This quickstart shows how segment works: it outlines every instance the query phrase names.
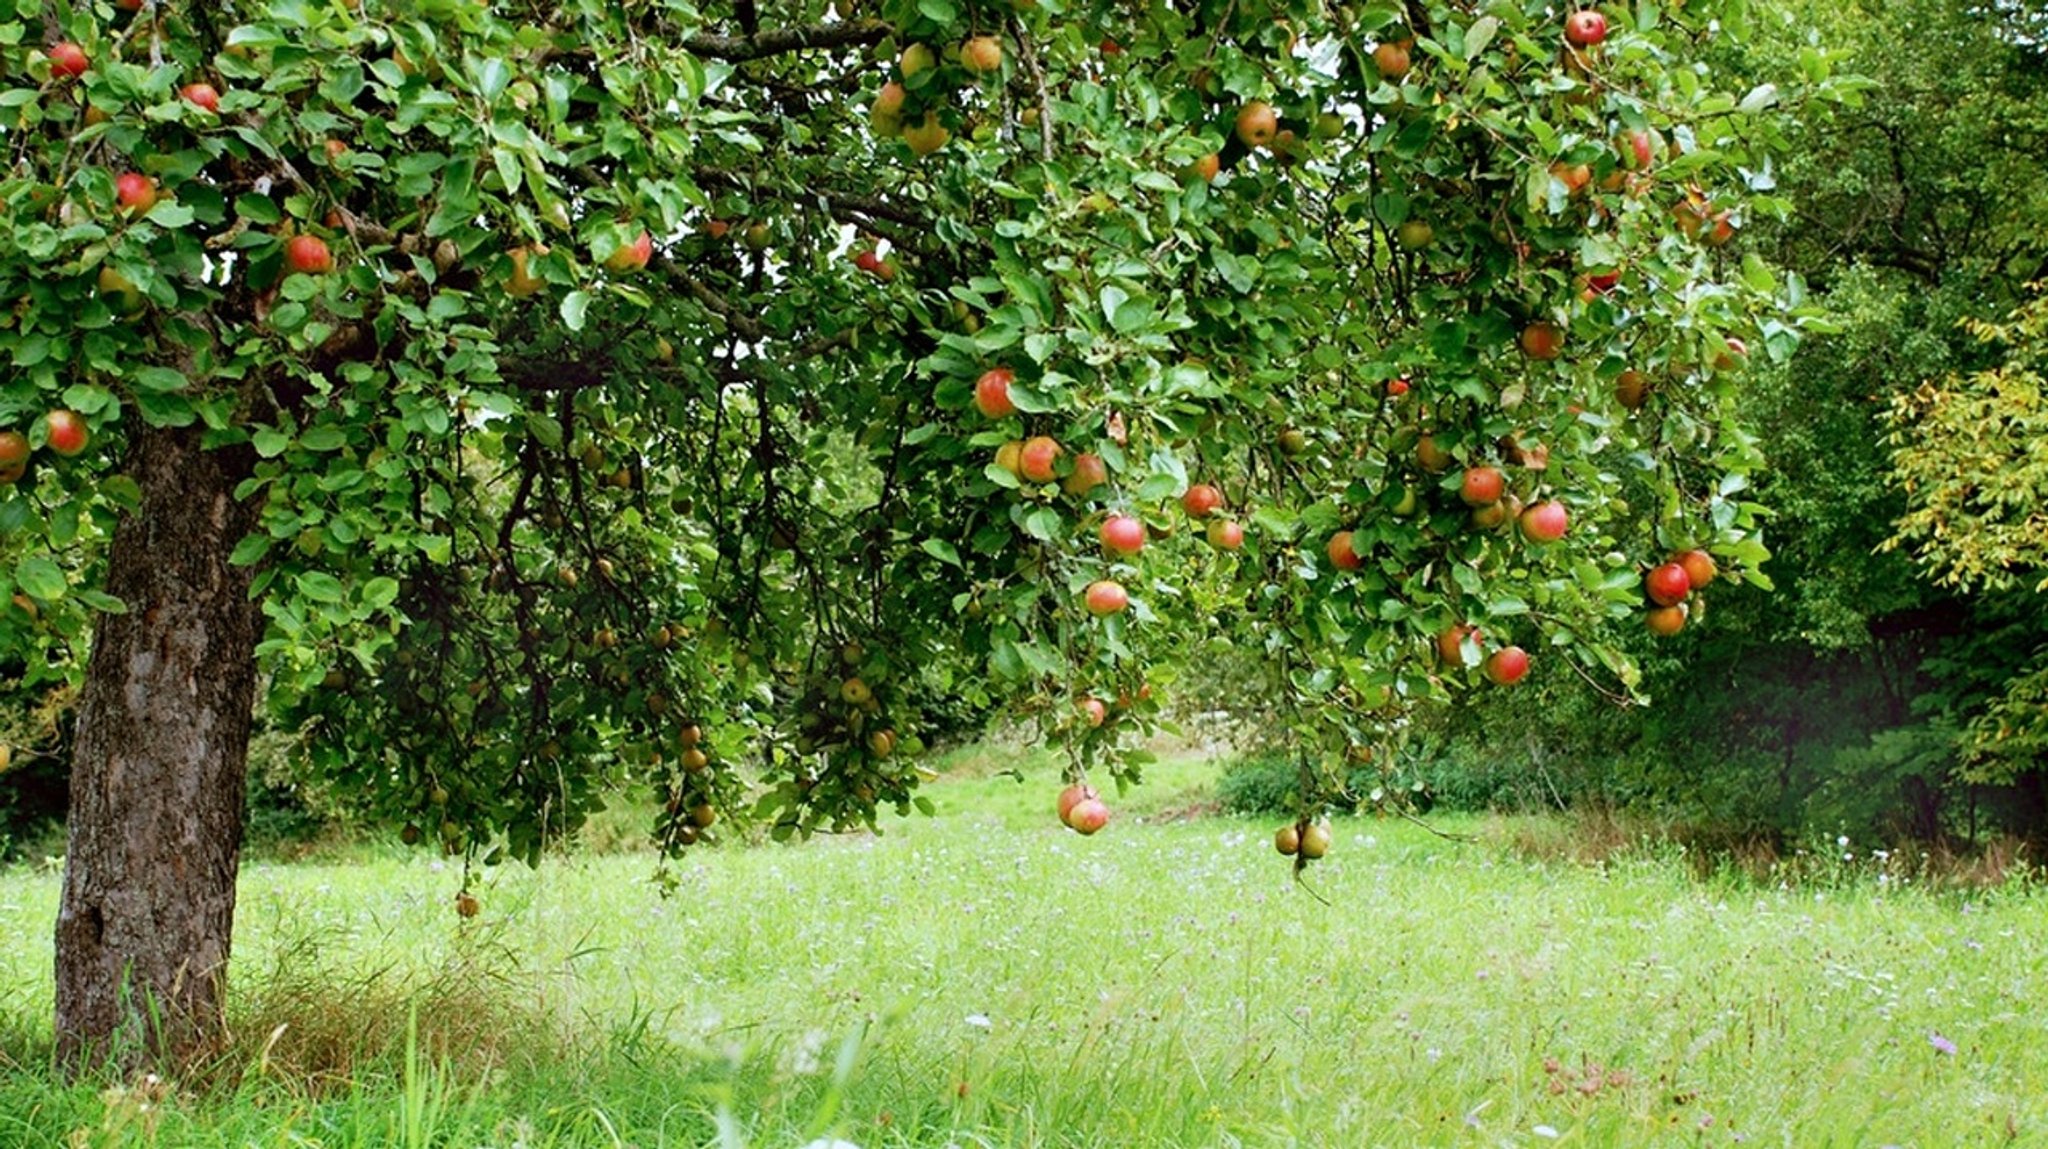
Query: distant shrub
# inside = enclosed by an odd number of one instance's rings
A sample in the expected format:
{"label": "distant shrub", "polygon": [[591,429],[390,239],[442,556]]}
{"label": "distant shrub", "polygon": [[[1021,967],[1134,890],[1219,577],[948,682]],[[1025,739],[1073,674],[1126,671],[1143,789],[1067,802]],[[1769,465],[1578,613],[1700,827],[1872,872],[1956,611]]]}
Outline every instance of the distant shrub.
{"label": "distant shrub", "polygon": [[1298,766],[1287,755],[1269,752],[1253,752],[1240,755],[1227,762],[1217,786],[1217,799],[1226,812],[1238,815],[1291,815],[1298,811],[1301,800],[1301,781]]}

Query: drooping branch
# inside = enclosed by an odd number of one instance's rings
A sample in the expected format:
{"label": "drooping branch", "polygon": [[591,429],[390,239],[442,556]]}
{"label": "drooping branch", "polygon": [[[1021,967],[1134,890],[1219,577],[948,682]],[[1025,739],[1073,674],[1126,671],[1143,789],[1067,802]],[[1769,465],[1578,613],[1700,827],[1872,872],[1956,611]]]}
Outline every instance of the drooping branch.
{"label": "drooping branch", "polygon": [[683,38],[681,46],[698,55],[737,62],[814,49],[873,45],[888,37],[894,29],[887,23],[869,20],[765,30],[754,35],[730,36],[703,33]]}

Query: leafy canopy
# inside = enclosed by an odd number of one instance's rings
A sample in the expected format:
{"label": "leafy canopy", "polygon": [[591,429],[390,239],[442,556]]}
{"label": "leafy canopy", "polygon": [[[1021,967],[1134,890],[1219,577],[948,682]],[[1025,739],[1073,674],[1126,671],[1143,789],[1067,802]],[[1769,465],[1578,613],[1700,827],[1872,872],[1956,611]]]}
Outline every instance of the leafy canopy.
{"label": "leafy canopy", "polygon": [[[94,591],[111,522],[137,495],[120,466],[138,424],[193,427],[244,462],[263,525],[234,554],[257,571],[273,705],[308,731],[314,767],[447,848],[528,857],[629,779],[666,796],[659,840],[678,850],[742,811],[784,835],[853,825],[913,799],[924,734],[1000,704],[1034,716],[1083,769],[1130,776],[1175,667],[1211,651],[1254,651],[1270,665],[1275,737],[1313,770],[1382,735],[1408,704],[1484,686],[1493,652],[1519,645],[1536,675],[1576,673],[1626,692],[1638,679],[1612,628],[1643,625],[1643,572],[1676,549],[1708,548],[1726,576],[1763,581],[1743,386],[1749,356],[1787,357],[1806,309],[1802,284],[1744,251],[1744,230],[1783,209],[1769,178],[1788,109],[1853,92],[1811,51],[1794,75],[1730,86],[1701,61],[1747,20],[1742,2],[1611,10],[1603,44],[1571,47],[1543,3],[1353,5],[841,4],[251,2],[52,10],[0,0],[9,167],[1,238],[0,425],[26,435],[25,472],[0,492],[7,649],[31,686],[76,678],[92,613],[124,608]],[[1532,543],[1514,528],[1519,508],[1556,500],[1569,512],[1561,541]],[[1099,544],[1107,514],[1137,517],[1148,537],[1134,554]],[[73,456],[53,451],[53,411],[77,412],[91,441]],[[1091,613],[1087,588],[1124,587],[1126,610]],[[1176,501],[1200,483],[1222,496],[1206,520]],[[1009,401],[976,408],[977,385],[1000,368]],[[180,93],[200,81],[219,91],[217,112]]]}

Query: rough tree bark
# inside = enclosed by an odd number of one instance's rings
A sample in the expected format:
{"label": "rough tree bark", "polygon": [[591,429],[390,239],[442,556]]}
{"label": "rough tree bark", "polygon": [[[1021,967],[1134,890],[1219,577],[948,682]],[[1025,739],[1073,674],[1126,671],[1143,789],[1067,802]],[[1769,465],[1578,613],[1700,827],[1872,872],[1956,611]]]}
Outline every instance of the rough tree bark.
{"label": "rough tree bark", "polygon": [[142,430],[131,451],[129,473],[142,489],[140,507],[119,523],[110,547],[106,589],[129,608],[99,620],[80,704],[73,760],[64,887],[56,932],[56,1031],[60,1054],[72,1065],[180,1054],[201,1045],[219,1031],[238,868],[260,611],[249,601],[249,573],[227,561],[236,543],[252,529],[256,510],[232,497],[251,464],[245,451],[202,451],[199,428]]}

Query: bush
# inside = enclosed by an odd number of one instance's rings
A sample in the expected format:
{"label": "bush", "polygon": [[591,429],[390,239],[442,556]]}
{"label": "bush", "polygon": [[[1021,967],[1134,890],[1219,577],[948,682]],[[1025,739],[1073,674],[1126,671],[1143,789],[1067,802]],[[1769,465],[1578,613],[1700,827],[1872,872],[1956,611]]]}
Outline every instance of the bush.
{"label": "bush", "polygon": [[[1279,751],[1256,751],[1239,755],[1227,762],[1217,788],[1217,799],[1225,812],[1243,816],[1298,816],[1303,802],[1300,764]],[[1384,770],[1369,763],[1351,762],[1344,765],[1342,778],[1322,778],[1324,808],[1342,813],[1387,803],[1414,812],[1427,812],[1438,800],[1427,780],[1411,766],[1398,764]]]}
{"label": "bush", "polygon": [[1253,752],[1240,755],[1226,763],[1223,774],[1217,785],[1217,797],[1225,812],[1241,816],[1296,815],[1302,802],[1300,772],[1296,764],[1286,756],[1270,752]]}

